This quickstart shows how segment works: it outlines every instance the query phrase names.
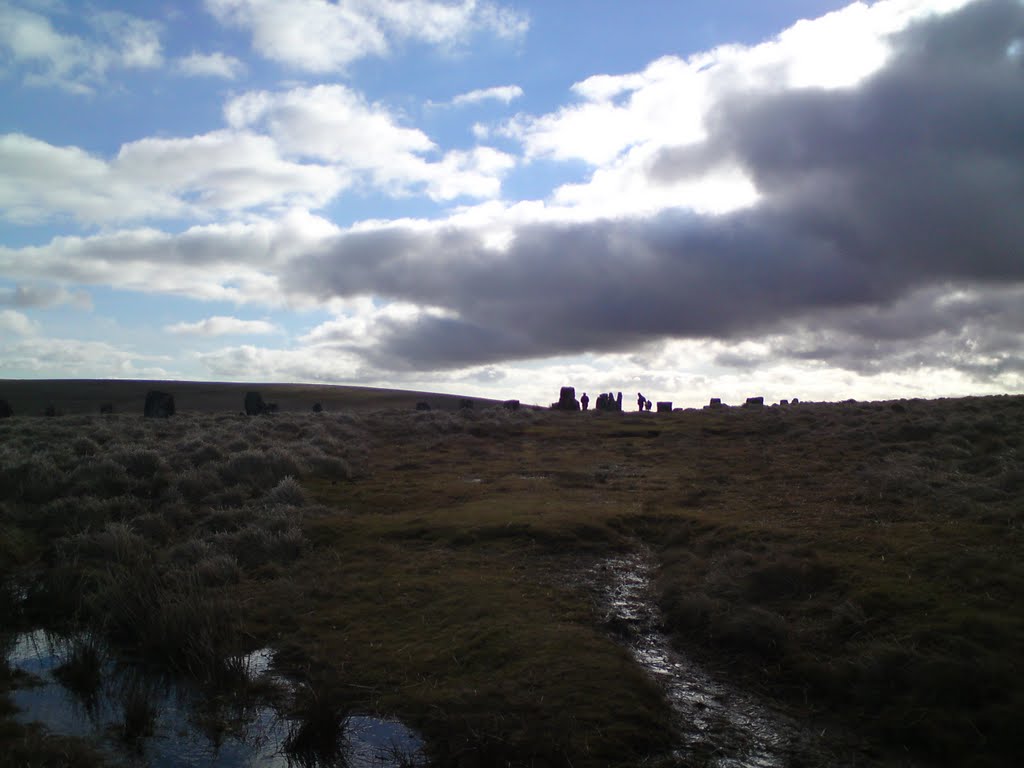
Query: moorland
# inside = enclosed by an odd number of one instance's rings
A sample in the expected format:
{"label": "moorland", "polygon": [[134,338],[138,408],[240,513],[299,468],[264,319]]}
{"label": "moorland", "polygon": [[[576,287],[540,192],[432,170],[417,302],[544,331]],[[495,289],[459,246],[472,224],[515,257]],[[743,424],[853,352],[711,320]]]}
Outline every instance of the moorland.
{"label": "moorland", "polygon": [[[1003,766],[1024,752],[1019,716],[1024,709],[1024,463],[1024,396],[724,408],[655,413],[568,413],[479,402],[461,409],[459,398],[352,388],[279,385],[258,387],[281,411],[251,418],[240,414],[246,385],[125,382],[0,382],[16,415],[0,420],[0,648],[19,632],[43,628],[70,645],[60,680],[73,692],[100,686],[98,656],[112,652],[196,684],[208,694],[210,730],[229,728],[217,703],[243,695],[274,696],[238,670],[237,660],[257,648],[270,648],[274,667],[294,688],[281,706],[295,727],[283,753],[291,765],[335,765],[346,712],[396,716],[423,735],[425,751],[405,763],[450,766],[652,766],[729,764],[728,733],[696,735],[630,650],[632,628],[610,618],[594,576],[612,559],[640,552],[652,564],[647,596],[659,617],[656,630],[709,673],[804,726],[807,737],[781,747],[778,765]],[[35,681],[0,656],[0,750],[15,765],[106,765],[128,758],[109,744],[62,734],[15,713],[14,693]],[[141,418],[146,387],[174,393],[179,412],[168,420]],[[148,736],[132,717],[124,705],[122,730],[107,740],[122,745]]]}

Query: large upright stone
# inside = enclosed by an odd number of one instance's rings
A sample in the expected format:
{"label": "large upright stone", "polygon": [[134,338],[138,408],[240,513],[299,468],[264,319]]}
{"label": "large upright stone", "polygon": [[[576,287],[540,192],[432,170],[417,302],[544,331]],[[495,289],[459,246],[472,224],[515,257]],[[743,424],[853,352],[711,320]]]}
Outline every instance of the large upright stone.
{"label": "large upright stone", "polygon": [[672,401],[658,401],[656,405],[657,411],[659,413],[668,413],[672,412]]}
{"label": "large upright stone", "polygon": [[250,391],[245,394],[244,403],[246,415],[260,415],[266,412],[266,405],[260,393],[256,391]]}
{"label": "large upright stone", "polygon": [[762,395],[757,397],[749,397],[746,399],[745,406],[750,407],[760,407],[764,405],[764,399]]}
{"label": "large upright stone", "polygon": [[10,405],[7,400],[0,399],[0,418],[9,418],[13,416],[13,411]]}
{"label": "large upright stone", "polygon": [[579,402],[575,397],[575,391],[574,387],[568,386],[560,389],[559,401],[552,405],[552,409],[570,411],[580,411],[580,406]]}
{"label": "large upright stone", "polygon": [[144,416],[148,418],[167,418],[175,414],[175,404],[173,396],[167,393],[154,390],[147,392],[144,408]]}

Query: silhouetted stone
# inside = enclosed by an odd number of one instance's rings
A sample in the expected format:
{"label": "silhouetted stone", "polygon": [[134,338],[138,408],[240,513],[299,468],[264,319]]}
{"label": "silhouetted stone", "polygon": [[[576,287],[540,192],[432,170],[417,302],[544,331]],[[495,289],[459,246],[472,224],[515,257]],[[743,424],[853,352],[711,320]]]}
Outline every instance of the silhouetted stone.
{"label": "silhouetted stone", "polygon": [[104,403],[100,405],[99,410],[100,414],[112,414],[114,410],[112,403]]}
{"label": "silhouetted stone", "polygon": [[8,418],[13,417],[13,411],[8,401],[0,399],[0,418]]}
{"label": "silhouetted stone", "polygon": [[754,407],[763,406],[764,402],[764,398],[761,396],[756,397],[748,397],[744,405]]}
{"label": "silhouetted stone", "polygon": [[575,397],[575,391],[574,387],[569,386],[560,388],[559,402],[552,404],[552,409],[570,411],[580,411],[580,406],[579,402]]}
{"label": "silhouetted stone", "polygon": [[256,415],[260,415],[266,412],[267,406],[259,392],[255,391],[250,391],[245,394],[244,402],[245,414],[251,416]]}
{"label": "silhouetted stone", "polygon": [[415,410],[420,411],[430,411],[431,407],[429,403],[421,401],[416,403]]}
{"label": "silhouetted stone", "polygon": [[658,401],[657,404],[657,413],[666,413],[672,411],[672,401]]}
{"label": "silhouetted stone", "polygon": [[797,404],[800,402],[798,398],[791,398],[790,403],[793,404]]}
{"label": "silhouetted stone", "polygon": [[503,402],[503,407],[507,409],[507,410],[516,411],[520,408],[520,400],[511,399]]}
{"label": "silhouetted stone", "polygon": [[53,417],[57,416],[57,410],[54,405],[51,404],[46,407],[44,411],[44,415],[48,417]]}
{"label": "silhouetted stone", "polygon": [[321,403],[320,402],[316,402],[312,407],[312,411],[315,413],[319,413],[323,411],[323,407]]}
{"label": "silhouetted stone", "polygon": [[474,405],[473,400],[466,398],[460,399],[459,408],[462,409],[473,409]]}
{"label": "silhouetted stone", "polygon": [[175,404],[173,396],[167,393],[155,390],[151,390],[146,394],[144,409],[144,416],[148,418],[167,418],[175,414]]}
{"label": "silhouetted stone", "polygon": [[722,407],[722,402],[720,398],[711,398],[710,400],[709,407],[713,408],[717,408]]}
{"label": "silhouetted stone", "polygon": [[781,406],[788,406],[790,402],[786,399],[780,399],[779,404]]}

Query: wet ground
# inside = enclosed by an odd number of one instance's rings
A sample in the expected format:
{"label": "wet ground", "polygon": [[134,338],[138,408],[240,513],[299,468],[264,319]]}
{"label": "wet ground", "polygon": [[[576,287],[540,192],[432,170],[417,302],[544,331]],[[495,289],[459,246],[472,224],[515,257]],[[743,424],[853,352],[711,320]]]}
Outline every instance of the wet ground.
{"label": "wet ground", "polygon": [[663,631],[651,589],[652,557],[644,551],[606,560],[585,574],[585,581],[597,591],[606,622],[622,639],[636,661],[659,683],[674,711],[682,742],[675,756],[685,763],[723,768],[783,768],[794,765],[843,764],[822,742],[822,736],[764,702],[714,677],[692,659],[674,649]]}
{"label": "wet ground", "polygon": [[[17,717],[24,722],[40,722],[54,733],[91,739],[120,763],[157,768],[194,768],[206,765],[221,768],[325,768],[329,765],[342,765],[348,768],[394,768],[424,764],[422,738],[398,720],[365,714],[351,714],[342,722],[343,737],[337,755],[329,759],[289,753],[284,746],[299,724],[281,713],[274,705],[253,695],[212,698],[191,685],[158,677],[137,666],[120,662],[104,650],[100,685],[89,691],[60,681],[55,673],[82,637],[57,637],[40,630],[19,635],[6,645],[9,666],[25,675],[24,684],[10,695],[15,705],[23,711]],[[242,659],[242,666],[251,679],[286,692],[292,684],[273,672],[271,652],[262,649]],[[141,716],[144,727],[134,726],[139,733],[126,732]]]}

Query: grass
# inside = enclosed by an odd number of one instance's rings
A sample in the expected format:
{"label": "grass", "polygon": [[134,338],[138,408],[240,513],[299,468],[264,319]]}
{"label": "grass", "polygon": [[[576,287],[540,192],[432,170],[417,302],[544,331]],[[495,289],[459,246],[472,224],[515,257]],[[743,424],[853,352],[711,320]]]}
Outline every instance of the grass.
{"label": "grass", "polygon": [[32,583],[26,602],[0,598],[0,609],[13,625],[82,625],[212,688],[231,676],[231,661],[242,649],[271,644],[281,665],[311,686],[291,741],[297,761],[336,744],[344,712],[377,712],[401,717],[425,734],[432,763],[445,766],[522,765],[623,766],[668,759],[674,736],[672,715],[659,690],[616,641],[578,575],[603,558],[644,545],[657,558],[657,599],[674,643],[739,685],[756,690],[815,726],[850,733],[836,748],[873,763],[997,766],[1009,763],[1024,748],[1015,723],[1024,703],[1021,531],[1024,485],[1019,459],[1024,433],[1024,397],[830,404],[652,414],[567,414],[480,408],[456,412],[412,410],[419,393],[401,410],[336,413],[337,402],[318,394],[327,412],[287,412],[288,393],[262,390],[286,412],[250,419],[226,413],[185,412],[165,422],[145,422],[109,394],[115,414],[82,416],[51,393],[48,397],[70,416],[9,419],[0,424],[0,474],[15,481],[0,498],[0,584]]}

